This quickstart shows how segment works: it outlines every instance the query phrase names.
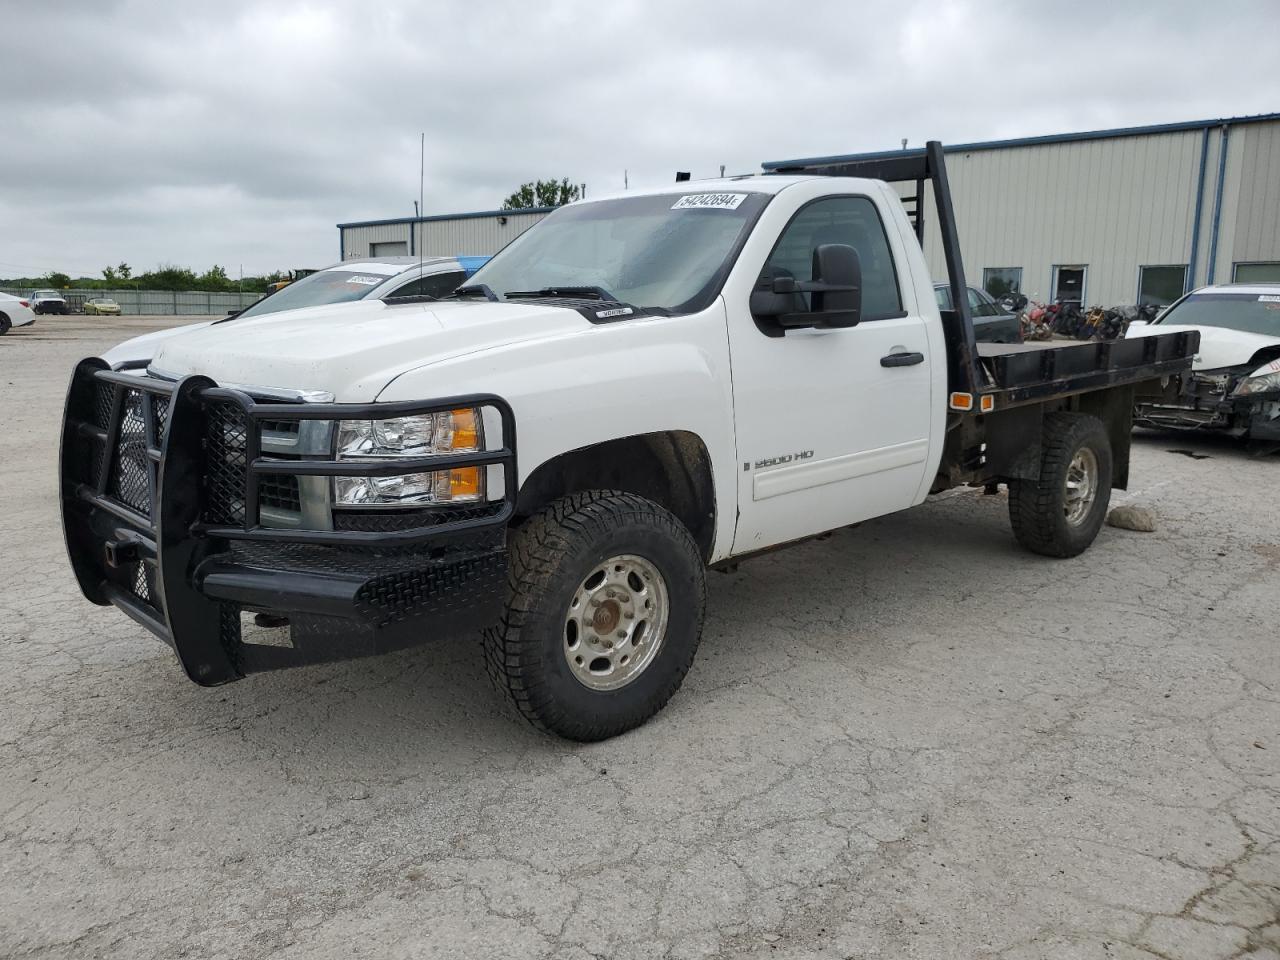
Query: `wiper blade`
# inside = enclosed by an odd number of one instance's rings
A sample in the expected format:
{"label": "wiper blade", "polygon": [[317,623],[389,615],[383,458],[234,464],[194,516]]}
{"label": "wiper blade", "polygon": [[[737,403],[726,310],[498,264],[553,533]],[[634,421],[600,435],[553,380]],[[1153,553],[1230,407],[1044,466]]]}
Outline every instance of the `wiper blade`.
{"label": "wiper blade", "polygon": [[599,286],[556,286],[527,291],[506,291],[503,296],[508,299],[552,297],[597,299],[604,301],[617,301],[616,297],[610,292]]}
{"label": "wiper blade", "polygon": [[438,302],[441,298],[436,296],[425,294],[410,294],[401,296],[391,295],[381,298],[384,303],[393,304],[403,304],[433,302]]}
{"label": "wiper blade", "polygon": [[487,284],[479,283],[458,287],[449,298],[455,298],[479,295],[483,295],[487,301],[497,302],[501,299]]}

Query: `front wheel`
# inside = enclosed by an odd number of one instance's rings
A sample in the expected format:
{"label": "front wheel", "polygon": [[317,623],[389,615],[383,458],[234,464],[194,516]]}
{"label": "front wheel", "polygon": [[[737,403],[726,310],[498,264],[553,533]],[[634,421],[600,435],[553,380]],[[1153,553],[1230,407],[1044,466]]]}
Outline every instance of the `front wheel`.
{"label": "front wheel", "polygon": [[5,313],[0,313],[0,335],[6,334],[12,328],[12,323],[9,317]]}
{"label": "front wheel", "polygon": [[484,646],[489,675],[520,713],[537,728],[577,741],[601,741],[638,726],[662,709],[681,684],[692,663],[701,636],[705,599],[704,563],[685,525],[659,505],[635,495],[609,491],[589,491],[556,500],[523,524],[511,536],[508,607],[499,625],[484,632]]}
{"label": "front wheel", "polygon": [[1043,555],[1064,558],[1078,555],[1091,545],[1104,522],[1109,502],[1112,478],[1112,451],[1106,427],[1095,417],[1080,414],[1056,413],[1045,417],[1042,435],[1042,457],[1040,477],[1009,482],[1009,512],[1015,537],[1024,548]]}

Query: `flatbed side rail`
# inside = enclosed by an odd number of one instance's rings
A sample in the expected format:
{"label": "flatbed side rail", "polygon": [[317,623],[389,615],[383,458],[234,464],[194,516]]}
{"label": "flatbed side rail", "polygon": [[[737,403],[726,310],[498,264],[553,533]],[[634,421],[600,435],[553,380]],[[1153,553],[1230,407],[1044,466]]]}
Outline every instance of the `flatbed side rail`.
{"label": "flatbed side rail", "polygon": [[1046,343],[1041,349],[997,354],[983,358],[991,366],[994,384],[991,390],[995,409],[1086,391],[1185,374],[1199,346],[1199,331],[1187,331],[1127,340],[1059,344]]}
{"label": "flatbed side rail", "polygon": [[924,202],[924,186],[927,181],[932,185],[934,201],[947,269],[953,309],[942,313],[948,348],[949,392],[973,395],[989,391],[977,354],[973,322],[968,303],[967,287],[942,143],[928,140],[925,149],[896,156],[811,164],[777,165],[766,171],[772,174],[801,174],[817,176],[854,177],[880,180],[892,183],[915,182],[916,194],[903,200],[914,201],[913,222],[918,239],[923,246]]}

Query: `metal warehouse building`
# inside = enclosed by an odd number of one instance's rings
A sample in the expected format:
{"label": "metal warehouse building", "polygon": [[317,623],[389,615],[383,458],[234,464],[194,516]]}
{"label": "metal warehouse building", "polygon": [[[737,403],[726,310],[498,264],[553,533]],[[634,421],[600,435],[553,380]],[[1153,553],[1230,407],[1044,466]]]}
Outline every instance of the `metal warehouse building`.
{"label": "metal warehouse building", "polygon": [[[1280,280],[1280,113],[947,146],[948,167],[966,270],[971,282],[997,295],[1014,288],[1033,298],[1109,306],[1170,302],[1184,291],[1210,282]],[[550,207],[339,224],[341,258],[387,255],[480,255],[494,253],[550,212]],[[946,271],[936,224],[926,224],[925,250],[934,279],[945,279]],[[902,156],[912,150],[852,155],[856,159]],[[851,157],[807,158],[807,164]],[[768,170],[801,161],[765,163]]]}
{"label": "metal warehouse building", "polygon": [[485,255],[496,252],[541,219],[554,208],[537,208],[378,220],[337,224],[340,234],[340,259],[401,255],[426,256]]}
{"label": "metal warehouse building", "polygon": [[[998,295],[1013,287],[1034,299],[1082,302],[1086,305],[1168,304],[1184,291],[1212,282],[1280,280],[1280,114],[1260,115],[946,146],[947,164],[968,281]],[[946,269],[936,224],[926,225],[925,251],[934,279],[946,279]],[[809,159],[805,163],[906,155],[911,150]],[[766,163],[767,170],[797,162]]]}

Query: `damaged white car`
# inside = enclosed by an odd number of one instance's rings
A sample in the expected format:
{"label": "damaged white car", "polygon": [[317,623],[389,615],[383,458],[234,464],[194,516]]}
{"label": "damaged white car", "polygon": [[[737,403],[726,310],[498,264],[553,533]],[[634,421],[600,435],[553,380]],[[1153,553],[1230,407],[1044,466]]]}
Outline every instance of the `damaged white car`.
{"label": "damaged white car", "polygon": [[1200,350],[1195,356],[1193,372],[1177,402],[1140,402],[1135,405],[1134,423],[1149,427],[1217,430],[1270,447],[1280,446],[1280,283],[1208,285],[1180,298],[1150,324],[1133,322],[1126,333],[1127,339],[1196,329],[1200,334]]}

